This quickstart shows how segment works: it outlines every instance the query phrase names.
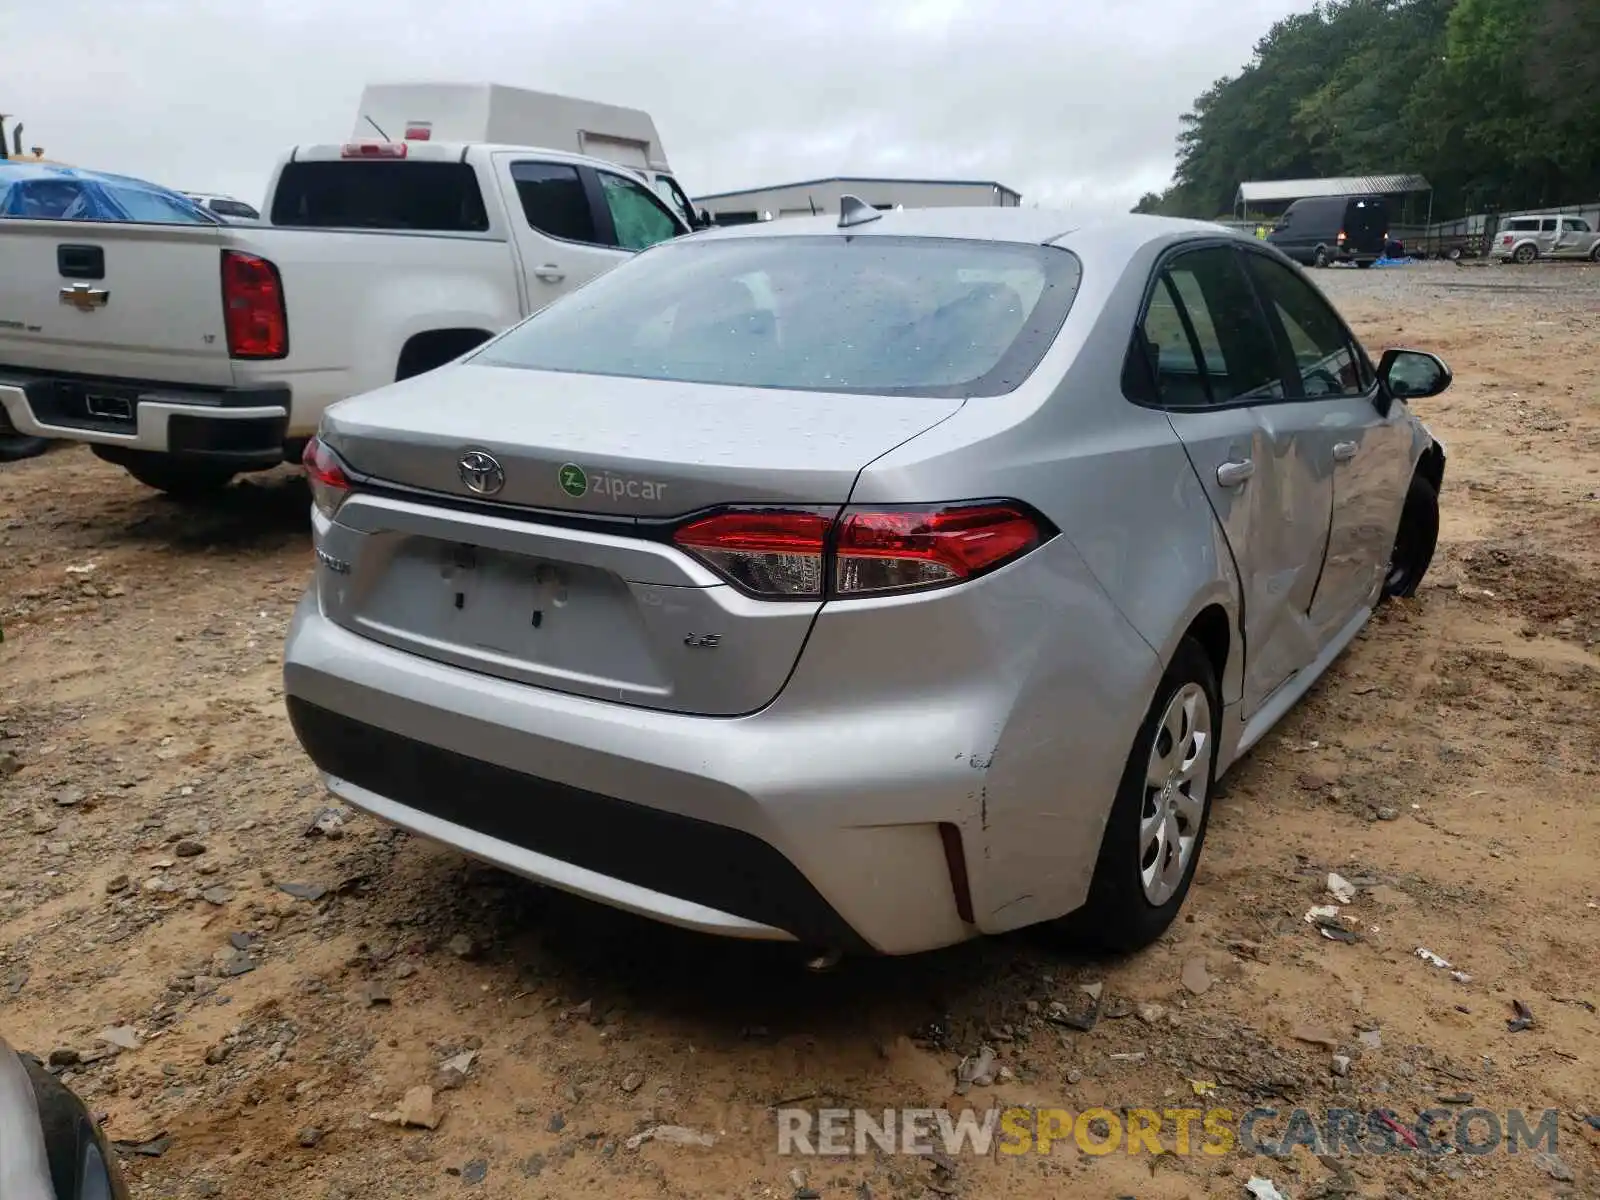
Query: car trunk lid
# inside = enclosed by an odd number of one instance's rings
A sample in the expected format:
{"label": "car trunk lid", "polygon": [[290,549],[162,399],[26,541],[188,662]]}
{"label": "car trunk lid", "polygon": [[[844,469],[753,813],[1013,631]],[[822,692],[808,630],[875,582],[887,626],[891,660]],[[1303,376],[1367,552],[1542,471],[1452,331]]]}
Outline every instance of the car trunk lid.
{"label": "car trunk lid", "polygon": [[[358,487],[320,541],[322,602],[331,619],[365,636],[444,663],[568,693],[668,710],[720,716],[753,712],[775,697],[794,666],[820,601],[758,599],[740,592],[669,540],[677,517],[725,505],[773,505],[834,510],[845,503],[862,466],[956,412],[961,400],[847,395],[684,384],[465,365],[429,375],[329,409],[322,436],[356,474],[375,482]],[[467,480],[480,480],[491,495],[475,495]]]}

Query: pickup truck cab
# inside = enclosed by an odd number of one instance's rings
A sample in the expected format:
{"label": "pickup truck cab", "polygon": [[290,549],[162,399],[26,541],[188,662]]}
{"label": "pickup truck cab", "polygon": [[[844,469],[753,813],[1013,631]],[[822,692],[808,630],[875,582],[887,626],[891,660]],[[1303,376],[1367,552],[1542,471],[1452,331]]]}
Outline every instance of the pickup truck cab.
{"label": "pickup truck cab", "polygon": [[19,434],[83,442],[148,485],[175,495],[199,495],[222,487],[238,473],[296,460],[329,403],[444,365],[640,250],[689,230],[640,176],[606,161],[554,150],[490,144],[362,141],[295,148],[274,171],[261,225],[118,223],[35,220],[0,220],[0,405]]}

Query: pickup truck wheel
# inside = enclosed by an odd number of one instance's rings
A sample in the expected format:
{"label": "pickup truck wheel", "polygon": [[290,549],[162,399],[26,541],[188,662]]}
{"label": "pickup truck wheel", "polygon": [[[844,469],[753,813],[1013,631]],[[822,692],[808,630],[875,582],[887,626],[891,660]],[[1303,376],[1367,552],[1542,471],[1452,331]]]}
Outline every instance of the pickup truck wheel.
{"label": "pickup truck wheel", "polygon": [[40,455],[49,447],[49,439],[34,437],[18,433],[4,410],[0,408],[0,462],[18,461]]}
{"label": "pickup truck wheel", "polygon": [[230,468],[210,463],[193,463],[153,454],[147,458],[122,463],[131,476],[139,482],[179,500],[192,500],[205,498],[219,492],[231,482],[237,472]]}

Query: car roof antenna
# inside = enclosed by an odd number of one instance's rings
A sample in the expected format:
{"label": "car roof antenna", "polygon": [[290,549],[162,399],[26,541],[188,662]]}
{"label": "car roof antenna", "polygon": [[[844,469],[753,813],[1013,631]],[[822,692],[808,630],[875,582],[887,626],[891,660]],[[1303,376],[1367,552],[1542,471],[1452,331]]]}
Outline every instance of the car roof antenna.
{"label": "car roof antenna", "polygon": [[867,223],[881,218],[882,213],[856,196],[848,194],[841,196],[841,208],[838,228],[847,228]]}

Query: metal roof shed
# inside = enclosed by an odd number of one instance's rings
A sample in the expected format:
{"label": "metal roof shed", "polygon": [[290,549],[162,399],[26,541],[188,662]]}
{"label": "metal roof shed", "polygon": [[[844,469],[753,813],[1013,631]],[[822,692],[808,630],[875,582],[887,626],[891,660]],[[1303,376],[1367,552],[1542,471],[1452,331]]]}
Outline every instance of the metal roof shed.
{"label": "metal roof shed", "polygon": [[1388,174],[1384,175],[1313,179],[1255,181],[1239,183],[1235,199],[1235,210],[1242,216],[1252,205],[1281,204],[1312,197],[1375,195],[1404,195],[1431,192],[1431,184],[1419,174]]}

